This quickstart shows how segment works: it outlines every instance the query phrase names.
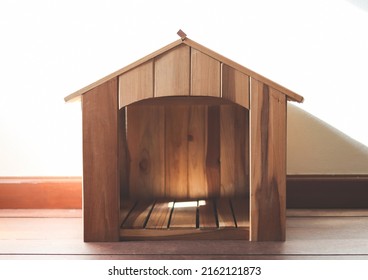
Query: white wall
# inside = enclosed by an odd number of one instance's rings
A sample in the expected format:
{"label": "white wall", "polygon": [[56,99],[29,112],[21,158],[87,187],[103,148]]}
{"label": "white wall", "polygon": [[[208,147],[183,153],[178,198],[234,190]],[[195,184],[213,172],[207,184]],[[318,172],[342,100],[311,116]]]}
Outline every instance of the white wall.
{"label": "white wall", "polygon": [[288,127],[287,142],[287,170],[288,174],[368,174],[368,147],[362,144],[311,114],[292,104],[288,104],[288,119],[287,123]]}
{"label": "white wall", "polygon": [[[81,1],[20,0],[20,1],[0,1],[0,176],[81,176],[81,113],[79,104],[64,104],[63,97],[108,74],[177,39],[176,32],[180,27],[187,33],[188,37],[257,72],[305,96],[305,103],[297,107],[320,119],[364,145],[368,146],[368,134],[365,123],[367,119],[368,85],[365,78],[368,71],[368,7],[360,0],[259,1],[235,0],[177,1]],[[300,151],[305,151],[306,142],[294,141],[291,135],[295,130],[300,136],[300,128],[305,124],[299,121],[289,127],[289,173],[368,173],[365,148],[352,140],[357,149],[351,152],[345,152],[342,158],[331,157],[340,149],[338,142],[334,151],[314,154],[314,168]],[[318,151],[327,145],[323,136],[313,143],[313,150]],[[325,133],[322,128],[309,130],[310,138]],[[289,119],[293,119],[293,108],[289,114]]]}

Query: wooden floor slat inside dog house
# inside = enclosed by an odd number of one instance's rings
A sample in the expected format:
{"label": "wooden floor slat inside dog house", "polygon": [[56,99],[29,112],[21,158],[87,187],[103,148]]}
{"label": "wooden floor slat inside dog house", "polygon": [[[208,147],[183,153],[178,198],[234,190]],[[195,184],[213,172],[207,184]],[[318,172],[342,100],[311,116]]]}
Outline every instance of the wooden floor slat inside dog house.
{"label": "wooden floor slat inside dog house", "polygon": [[120,236],[121,240],[177,239],[243,239],[248,240],[249,236],[249,208],[248,199],[226,199],[208,200],[178,201],[165,201],[161,200],[153,201],[139,201],[135,202],[129,201],[122,203],[121,215],[122,222],[120,232]]}

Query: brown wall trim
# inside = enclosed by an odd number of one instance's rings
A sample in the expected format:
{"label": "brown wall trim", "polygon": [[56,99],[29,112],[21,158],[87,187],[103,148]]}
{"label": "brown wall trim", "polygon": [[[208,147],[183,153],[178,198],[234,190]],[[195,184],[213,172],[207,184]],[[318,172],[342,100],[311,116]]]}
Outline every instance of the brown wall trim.
{"label": "brown wall trim", "polygon": [[0,209],[80,209],[82,206],[82,181],[81,177],[0,177]]}
{"label": "brown wall trim", "polygon": [[368,175],[287,175],[287,208],[360,208],[368,208]]}
{"label": "brown wall trim", "polygon": [[[287,208],[368,208],[368,175],[287,175]],[[82,206],[82,177],[0,177],[0,209],[80,209]]]}

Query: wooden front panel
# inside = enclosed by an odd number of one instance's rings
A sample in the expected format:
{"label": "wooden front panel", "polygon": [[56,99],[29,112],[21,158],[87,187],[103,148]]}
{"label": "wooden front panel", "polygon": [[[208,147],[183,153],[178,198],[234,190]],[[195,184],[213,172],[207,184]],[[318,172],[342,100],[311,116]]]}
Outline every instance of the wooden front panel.
{"label": "wooden front panel", "polygon": [[251,182],[250,186],[251,202],[251,241],[280,241],[285,240],[285,226],[286,172],[286,99],[285,95],[274,89],[256,80],[251,79],[251,106],[250,110],[251,126],[250,130],[251,138]]}
{"label": "wooden front panel", "polygon": [[220,97],[220,62],[217,60],[210,57],[195,49],[192,49],[191,54],[191,65],[192,69],[191,74],[191,95],[196,96],[209,96]]}
{"label": "wooden front panel", "polygon": [[119,109],[127,105],[143,99],[149,98],[153,98],[153,60],[151,60],[125,73],[119,77]]}
{"label": "wooden front panel", "polygon": [[119,214],[120,208],[118,154],[118,90],[117,88],[118,82],[116,77],[95,88],[83,95],[82,103],[83,121],[83,167],[84,231],[84,241],[119,241]]}
{"label": "wooden front panel", "polygon": [[246,75],[225,64],[222,64],[222,98],[232,101],[244,107],[249,109],[249,76]]}
{"label": "wooden front panel", "polygon": [[129,161],[130,159],[128,182],[129,180],[129,193],[132,198],[140,197],[147,198],[158,196],[162,193],[162,188],[165,184],[165,158],[164,149],[165,145],[164,136],[164,106],[158,106],[140,105],[136,106],[132,105],[127,107],[127,118],[129,122],[127,125],[127,146],[129,153]]}
{"label": "wooden front panel", "polygon": [[155,92],[154,93],[155,97],[166,96],[176,96],[189,95],[190,73],[190,48],[185,45],[181,45],[160,56],[155,59],[155,85],[154,83]]}
{"label": "wooden front panel", "polygon": [[248,144],[248,110],[236,105],[153,105],[133,104],[127,107],[127,150],[128,158],[126,167],[129,186],[122,186],[123,191],[134,198],[170,198],[179,199],[202,198],[226,196],[231,197],[240,195],[245,196],[249,193],[248,174],[249,159]]}

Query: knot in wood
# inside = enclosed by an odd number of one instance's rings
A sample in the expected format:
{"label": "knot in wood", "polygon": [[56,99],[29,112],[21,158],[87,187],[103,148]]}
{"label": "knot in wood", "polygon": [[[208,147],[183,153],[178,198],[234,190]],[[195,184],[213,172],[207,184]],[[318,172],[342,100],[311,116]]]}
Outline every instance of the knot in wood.
{"label": "knot in wood", "polygon": [[149,173],[149,161],[146,158],[142,159],[139,163],[139,167],[140,171],[142,171],[144,173]]}

